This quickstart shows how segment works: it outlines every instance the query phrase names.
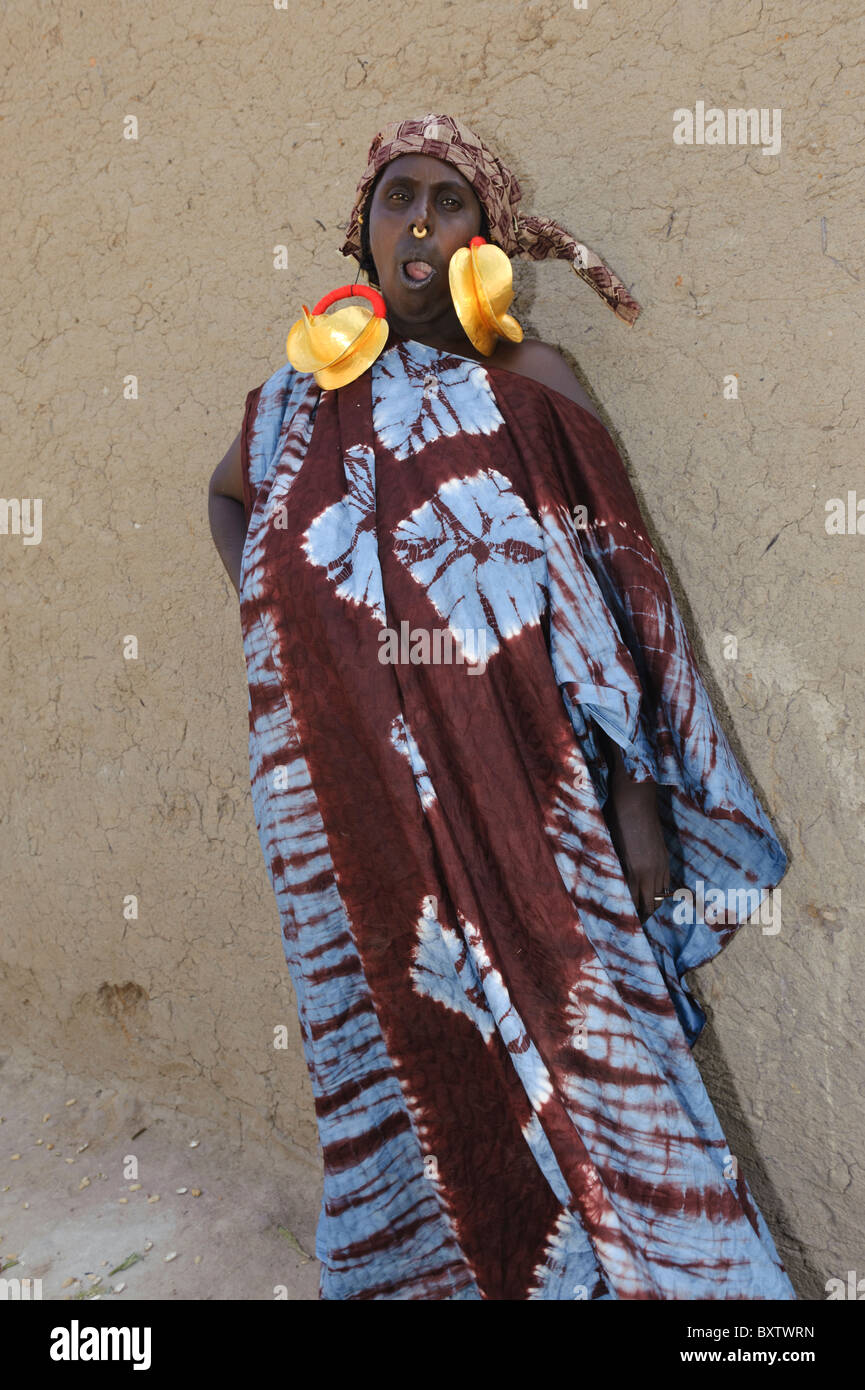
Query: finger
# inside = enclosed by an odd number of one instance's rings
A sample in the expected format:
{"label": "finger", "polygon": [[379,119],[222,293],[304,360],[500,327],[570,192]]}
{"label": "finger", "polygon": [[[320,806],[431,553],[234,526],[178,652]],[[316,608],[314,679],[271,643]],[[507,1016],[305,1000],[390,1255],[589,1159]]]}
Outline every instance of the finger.
{"label": "finger", "polygon": [[647,889],[645,898],[647,916],[651,916],[655,914],[662,905],[664,894],[663,885],[656,876],[651,882],[647,883]]}

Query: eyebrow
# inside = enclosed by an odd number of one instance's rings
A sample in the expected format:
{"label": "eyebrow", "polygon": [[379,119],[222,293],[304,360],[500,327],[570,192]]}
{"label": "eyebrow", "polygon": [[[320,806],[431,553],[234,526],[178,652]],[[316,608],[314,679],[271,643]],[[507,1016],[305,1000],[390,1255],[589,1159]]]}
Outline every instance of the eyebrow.
{"label": "eyebrow", "polygon": [[[385,188],[403,182],[408,182],[414,184],[420,181],[416,178],[407,174],[399,174],[383,177],[380,187]],[[462,193],[466,191],[463,185],[451,179],[444,179],[436,182],[432,185],[434,189],[452,189]]]}

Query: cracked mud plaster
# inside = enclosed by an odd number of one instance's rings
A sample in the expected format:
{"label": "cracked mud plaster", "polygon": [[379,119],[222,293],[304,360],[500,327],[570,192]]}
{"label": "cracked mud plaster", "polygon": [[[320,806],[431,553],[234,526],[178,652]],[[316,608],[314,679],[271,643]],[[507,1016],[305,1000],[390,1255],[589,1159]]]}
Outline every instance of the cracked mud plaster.
{"label": "cracked mud plaster", "polygon": [[[586,382],[623,453],[722,719],[791,856],[778,935],[747,926],[730,949],[694,977],[711,1015],[697,1053],[719,1113],[802,1296],[822,1297],[825,1279],[861,1265],[863,1100],[861,1053],[865,894],[862,886],[863,536],[825,534],[825,501],[865,487],[859,422],[863,263],[861,30],[850,6],[821,2],[791,11],[766,0],[643,4],[449,3],[417,15],[396,0],[223,8],[12,3],[5,8],[7,193],[0,215],[14,312],[6,318],[0,408],[7,438],[2,495],[43,498],[43,541],[36,547],[2,535],[8,630],[3,645],[4,931],[0,1008],[20,1047],[222,1123],[285,1151],[316,1155],[313,1103],[248,790],[246,688],[236,601],[208,535],[206,492],[209,475],[240,427],[245,395],[283,363],[285,334],[300,308],[356,274],[338,250],[370,138],[385,120],[434,108],[472,123],[521,177],[525,210],[555,217],[605,256],[645,308],[635,329],[625,329],[563,264],[515,263],[516,313],[527,333],[557,345]],[[673,144],[673,111],[705,104],[782,109],[782,152]],[[274,245],[289,247],[289,270],[273,270]],[[122,659],[125,635],[138,636],[138,660]],[[137,116],[139,139],[122,139],[123,119]],[[123,399],[126,375],[138,376],[138,399]],[[273,1050],[273,1029],[285,1024],[289,1047]],[[729,374],[737,378],[738,400],[722,395]]]}

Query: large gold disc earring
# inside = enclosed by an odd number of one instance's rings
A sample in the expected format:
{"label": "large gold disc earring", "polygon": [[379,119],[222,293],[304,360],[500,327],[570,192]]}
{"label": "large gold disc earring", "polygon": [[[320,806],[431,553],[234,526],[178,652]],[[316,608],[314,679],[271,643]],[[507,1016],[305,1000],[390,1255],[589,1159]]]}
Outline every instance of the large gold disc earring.
{"label": "large gold disc earring", "polygon": [[451,257],[448,270],[451,295],[457,315],[472,344],[485,355],[492,355],[498,337],[514,342],[523,341],[523,331],[516,319],[506,312],[513,299],[513,278],[511,262],[501,248],[478,236],[471,239],[468,247],[459,248]]}
{"label": "large gold disc earring", "polygon": [[[346,285],[330,292],[317,303],[312,313],[303,305],[303,316],[293,324],[287,336],[286,353],[291,366],[298,372],[312,372],[317,384],[323,389],[335,389],[358,378],[380,355],[389,334],[384,298],[375,289],[356,285]],[[353,303],[329,315],[325,312],[332,304],[344,298],[359,298],[369,303]]]}

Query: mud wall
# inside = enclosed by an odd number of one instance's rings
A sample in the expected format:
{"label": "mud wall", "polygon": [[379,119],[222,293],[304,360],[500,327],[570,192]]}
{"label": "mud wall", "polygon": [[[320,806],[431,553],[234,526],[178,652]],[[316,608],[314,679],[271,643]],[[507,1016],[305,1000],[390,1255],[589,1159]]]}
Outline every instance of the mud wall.
{"label": "mud wall", "polygon": [[[645,309],[629,330],[562,264],[517,264],[515,310],[528,333],[560,346],[595,397],[623,452],[725,726],[791,856],[777,934],[746,926],[727,952],[692,978],[711,1014],[697,1053],[711,1096],[802,1297],[824,1297],[825,1279],[863,1268],[862,895],[863,535],[855,532],[857,492],[865,497],[855,365],[862,361],[861,63],[850,8],[821,2],[790,12],[778,3],[484,3],[410,7],[394,0],[127,7],[96,0],[78,7],[15,0],[6,7],[5,115],[8,179],[2,214],[9,310],[3,318],[3,497],[42,500],[0,536],[4,563],[2,949],[3,1042],[94,1077],[123,1077],[151,1095],[317,1161],[314,1114],[273,898],[256,836],[248,785],[246,684],[236,599],[208,536],[208,475],[239,428],[245,396],[283,363],[285,331],[300,309],[355,273],[338,251],[371,135],[387,120],[434,110],[460,115],[519,173],[526,210],[556,217],[610,262]],[[707,139],[708,109],[755,108],[767,116],[757,144],[726,122]],[[855,524],[827,531],[831,498]],[[278,1025],[288,1026],[289,1047],[273,1048]]]}

